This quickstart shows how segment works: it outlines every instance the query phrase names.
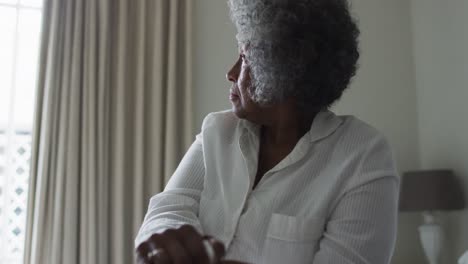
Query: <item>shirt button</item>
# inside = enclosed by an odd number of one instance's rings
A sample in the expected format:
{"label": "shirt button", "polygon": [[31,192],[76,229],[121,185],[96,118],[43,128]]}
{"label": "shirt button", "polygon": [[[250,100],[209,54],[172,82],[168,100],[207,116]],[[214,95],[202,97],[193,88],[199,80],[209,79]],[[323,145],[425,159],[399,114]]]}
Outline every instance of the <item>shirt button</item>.
{"label": "shirt button", "polygon": [[244,206],[241,212],[241,216],[242,215],[246,212],[247,209],[247,206]]}
{"label": "shirt button", "polygon": [[246,212],[249,206],[250,196],[248,197],[247,198],[242,209],[241,214],[242,215]]}

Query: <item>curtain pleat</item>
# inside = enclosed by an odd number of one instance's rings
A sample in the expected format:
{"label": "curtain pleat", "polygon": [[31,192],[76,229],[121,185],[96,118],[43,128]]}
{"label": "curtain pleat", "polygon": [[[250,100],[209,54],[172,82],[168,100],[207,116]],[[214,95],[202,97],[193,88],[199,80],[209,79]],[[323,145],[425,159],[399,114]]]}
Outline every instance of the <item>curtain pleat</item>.
{"label": "curtain pleat", "polygon": [[45,0],[38,86],[34,124],[25,254],[25,263],[65,263],[70,264],[133,263],[133,240],[145,214],[149,198],[162,189],[193,139],[191,128],[191,64],[191,0],[134,1],[130,0]]}

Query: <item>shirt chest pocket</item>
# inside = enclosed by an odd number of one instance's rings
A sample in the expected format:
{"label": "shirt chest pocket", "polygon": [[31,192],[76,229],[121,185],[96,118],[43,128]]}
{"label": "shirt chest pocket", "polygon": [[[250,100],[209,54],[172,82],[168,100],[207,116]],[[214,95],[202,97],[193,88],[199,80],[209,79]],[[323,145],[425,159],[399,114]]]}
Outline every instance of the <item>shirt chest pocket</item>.
{"label": "shirt chest pocket", "polygon": [[297,264],[306,263],[311,263],[318,248],[318,243],[324,231],[324,218],[307,218],[309,219],[278,214],[273,214],[270,221],[268,228],[262,256],[262,262],[274,264],[277,263],[293,263]]}

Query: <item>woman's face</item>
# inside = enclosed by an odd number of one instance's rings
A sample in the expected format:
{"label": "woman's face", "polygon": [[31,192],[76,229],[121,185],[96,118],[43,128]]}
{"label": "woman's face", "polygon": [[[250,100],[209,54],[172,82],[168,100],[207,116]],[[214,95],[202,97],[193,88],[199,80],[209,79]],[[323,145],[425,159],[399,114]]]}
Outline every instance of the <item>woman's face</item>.
{"label": "woman's face", "polygon": [[229,98],[232,103],[233,111],[239,118],[241,118],[253,121],[257,118],[254,117],[260,112],[260,107],[257,103],[252,100],[250,95],[249,90],[251,86],[251,81],[250,68],[248,62],[245,57],[244,53],[246,48],[244,46],[240,48],[239,57],[227,74],[226,77],[232,84],[230,89],[230,93]]}

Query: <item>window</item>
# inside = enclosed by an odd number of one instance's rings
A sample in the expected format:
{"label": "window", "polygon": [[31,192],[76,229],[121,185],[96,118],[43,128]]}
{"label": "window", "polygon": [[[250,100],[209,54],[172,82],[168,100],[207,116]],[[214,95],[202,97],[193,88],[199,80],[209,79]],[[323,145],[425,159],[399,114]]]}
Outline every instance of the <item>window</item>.
{"label": "window", "polygon": [[42,8],[42,0],[0,0],[0,34],[1,38],[0,45],[0,264],[17,264],[22,263],[24,246],[27,198],[28,190],[31,136],[39,50]]}

